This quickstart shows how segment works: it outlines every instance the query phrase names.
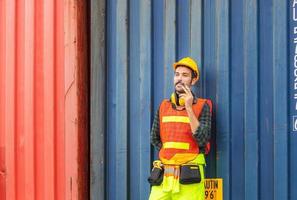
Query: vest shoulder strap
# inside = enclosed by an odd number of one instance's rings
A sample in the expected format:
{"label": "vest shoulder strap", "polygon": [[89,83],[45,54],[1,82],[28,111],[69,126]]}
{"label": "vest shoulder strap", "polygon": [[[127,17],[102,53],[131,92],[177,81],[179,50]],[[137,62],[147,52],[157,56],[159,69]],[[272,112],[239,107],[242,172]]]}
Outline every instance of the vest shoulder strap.
{"label": "vest shoulder strap", "polygon": [[212,113],[212,109],[213,105],[212,106],[212,101],[209,99],[198,98],[197,102],[203,104],[203,107],[206,102],[207,104],[208,105],[210,109],[210,113]]}

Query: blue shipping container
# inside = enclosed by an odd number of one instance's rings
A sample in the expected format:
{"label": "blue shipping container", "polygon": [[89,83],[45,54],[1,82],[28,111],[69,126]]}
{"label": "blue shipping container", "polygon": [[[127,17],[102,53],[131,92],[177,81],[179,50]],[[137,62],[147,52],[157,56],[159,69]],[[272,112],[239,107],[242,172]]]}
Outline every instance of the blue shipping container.
{"label": "blue shipping container", "polygon": [[[106,2],[105,12],[106,20],[105,29],[100,30],[106,35],[103,60],[106,77],[104,90],[106,94],[106,108],[101,108],[106,124],[104,131],[104,142],[97,151],[105,155],[103,159],[105,178],[95,180],[91,185],[91,199],[100,199],[96,193],[96,182],[104,188],[105,193],[100,196],[107,199],[147,199],[151,188],[147,181],[152,161],[156,155],[150,144],[150,130],[154,114],[163,98],[168,98],[173,90],[173,76],[172,63],[186,56],[191,56],[198,62],[202,75],[194,91],[198,96],[212,99],[214,106],[214,119],[212,129],[213,147],[207,159],[207,177],[219,177],[224,179],[224,200],[245,200],[297,199],[297,131],[297,117],[295,93],[297,89],[297,62],[294,69],[295,47],[294,38],[297,24],[294,18],[297,8],[297,2],[280,0],[128,0],[111,0]],[[96,54],[92,54],[92,66],[96,67]],[[91,158],[96,160],[97,153],[91,153]],[[94,122],[91,134],[96,135]],[[92,45],[91,50],[97,51],[98,46]],[[100,25],[92,23],[93,28]],[[98,36],[92,35],[92,41]],[[98,1],[93,0],[93,5]],[[93,88],[97,88],[94,82]]]}

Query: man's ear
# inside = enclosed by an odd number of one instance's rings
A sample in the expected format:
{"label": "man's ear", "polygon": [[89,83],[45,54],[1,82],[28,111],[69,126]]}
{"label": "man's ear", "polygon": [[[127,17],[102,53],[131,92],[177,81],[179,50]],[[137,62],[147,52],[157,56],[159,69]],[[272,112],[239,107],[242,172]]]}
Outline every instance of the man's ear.
{"label": "man's ear", "polygon": [[198,78],[196,77],[192,79],[191,84],[191,85],[195,85],[195,84],[198,80]]}

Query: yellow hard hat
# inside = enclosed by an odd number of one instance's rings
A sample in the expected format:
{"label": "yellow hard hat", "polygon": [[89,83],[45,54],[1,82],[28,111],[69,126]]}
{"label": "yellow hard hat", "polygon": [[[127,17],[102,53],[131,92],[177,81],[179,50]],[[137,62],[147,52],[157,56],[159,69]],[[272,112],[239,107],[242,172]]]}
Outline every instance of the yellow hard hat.
{"label": "yellow hard hat", "polygon": [[196,75],[197,79],[199,79],[200,73],[198,67],[198,66],[195,61],[191,58],[190,57],[187,57],[183,58],[177,62],[173,64],[173,67],[175,71],[177,67],[180,66],[184,66],[188,67],[194,71]]}

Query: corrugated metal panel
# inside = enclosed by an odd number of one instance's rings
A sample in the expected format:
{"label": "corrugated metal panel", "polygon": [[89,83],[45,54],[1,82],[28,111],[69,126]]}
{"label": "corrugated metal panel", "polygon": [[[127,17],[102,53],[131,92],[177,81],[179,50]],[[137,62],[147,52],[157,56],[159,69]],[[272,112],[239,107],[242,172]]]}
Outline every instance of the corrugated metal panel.
{"label": "corrugated metal panel", "polygon": [[233,0],[195,1],[187,0],[165,1],[154,0],[136,1],[122,1],[112,0],[107,2],[107,101],[107,146],[106,150],[107,160],[107,199],[146,199],[149,193],[149,186],[146,180],[154,154],[149,145],[151,120],[162,98],[169,96],[173,89],[172,82],[173,75],[171,66],[173,62],[187,55],[194,57],[199,63],[203,75],[195,91],[199,96],[210,98],[214,101],[214,109],[213,140],[215,144],[211,153],[208,157],[207,177],[222,177],[224,181],[224,199],[296,199],[295,184],[296,173],[294,171],[296,164],[294,160],[297,152],[294,146],[296,139],[295,135],[289,135],[288,84],[288,16],[288,2],[279,0]]}
{"label": "corrugated metal panel", "polygon": [[87,185],[88,177],[88,147],[87,136],[88,126],[87,110],[88,106],[86,85],[88,72],[87,68],[86,43],[86,5],[81,1],[74,1],[30,0],[26,1],[2,0],[0,4],[0,85],[0,110],[0,199],[85,199],[88,195]]}
{"label": "corrugated metal panel", "polygon": [[128,25],[127,27],[128,19],[127,6],[128,2],[125,0],[120,1],[111,1],[107,2],[107,10],[113,14],[107,16],[108,23],[107,26],[107,42],[108,40],[107,54],[111,56],[107,59],[108,77],[108,90],[109,90],[107,98],[108,102],[108,135],[114,135],[114,137],[107,137],[108,145],[107,143],[108,166],[107,170],[108,174],[108,187],[111,191],[107,194],[109,199],[119,199],[123,198],[126,199],[128,194],[128,148],[127,150],[128,144],[128,107],[127,103],[128,91],[128,71],[127,67],[128,57],[128,47],[127,49],[128,41],[127,35]]}
{"label": "corrugated metal panel", "polygon": [[91,68],[91,76],[90,91],[91,95],[90,110],[90,156],[90,200],[101,199],[105,199],[105,180],[106,176],[105,171],[106,161],[105,157],[106,137],[105,133],[106,129],[106,96],[101,94],[106,94],[106,54],[105,50],[106,48],[105,44],[106,32],[106,4],[105,0],[91,0],[90,6],[91,11],[90,15],[91,25],[90,29],[91,31],[90,50]]}

